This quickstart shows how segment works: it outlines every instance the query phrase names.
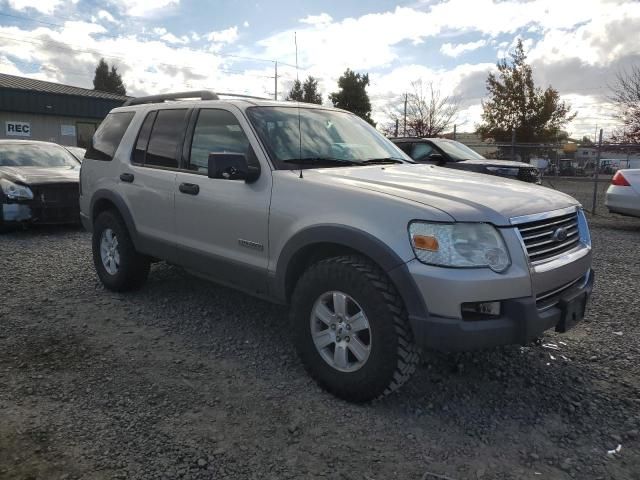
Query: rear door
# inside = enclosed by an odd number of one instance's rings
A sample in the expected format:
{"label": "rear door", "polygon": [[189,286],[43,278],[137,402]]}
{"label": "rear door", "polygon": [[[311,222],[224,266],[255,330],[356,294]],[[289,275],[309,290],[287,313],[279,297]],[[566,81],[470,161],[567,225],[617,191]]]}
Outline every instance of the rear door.
{"label": "rear door", "polygon": [[169,260],[173,259],[175,252],[175,201],[176,177],[179,165],[179,157],[187,123],[189,109],[162,109],[148,112],[139,133],[133,151],[129,170],[121,172],[120,181],[124,191],[141,240],[142,248],[145,253]]}
{"label": "rear door", "polygon": [[[181,264],[207,275],[218,281],[258,294],[266,294],[268,257],[268,223],[271,194],[271,170],[254,137],[245,133],[250,130],[244,118],[225,108],[203,108],[193,114],[194,120],[186,139],[183,154],[183,168],[178,174],[175,188],[177,241]],[[208,178],[208,158],[210,153],[243,153],[250,162],[258,162],[261,167],[261,175],[256,182],[249,184],[241,180],[215,179]]]}

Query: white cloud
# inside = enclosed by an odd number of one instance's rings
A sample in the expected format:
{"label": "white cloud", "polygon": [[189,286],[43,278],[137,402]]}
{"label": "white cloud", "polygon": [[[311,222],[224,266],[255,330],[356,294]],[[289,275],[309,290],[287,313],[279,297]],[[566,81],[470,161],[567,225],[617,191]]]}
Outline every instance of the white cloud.
{"label": "white cloud", "polygon": [[311,25],[319,25],[331,23],[333,19],[328,13],[322,13],[318,15],[309,15],[299,21],[303,23]]}
{"label": "white cloud", "polygon": [[117,4],[129,15],[136,17],[145,17],[154,15],[169,7],[175,7],[179,5],[180,0],[112,0]]}
{"label": "white cloud", "polygon": [[161,36],[166,34],[167,32],[166,28],[160,27],[155,27],[153,30],[153,32],[157,35]]}
{"label": "white cloud", "polygon": [[13,9],[21,11],[30,8],[34,9],[42,13],[47,14],[52,14],[59,5],[63,3],[63,0],[8,0],[9,6]]}
{"label": "white cloud", "polygon": [[168,43],[175,44],[185,44],[189,43],[190,40],[188,36],[184,36],[178,37],[173,34],[168,32],[168,33],[163,34],[160,38],[166,42]]}
{"label": "white cloud", "polygon": [[250,26],[249,22],[245,20],[243,23],[243,25],[246,29],[247,28]]}
{"label": "white cloud", "polygon": [[220,31],[213,31],[206,35],[207,40],[212,42],[230,44],[236,41],[238,37],[238,26],[234,26]]}
{"label": "white cloud", "polygon": [[478,40],[478,41],[459,44],[445,43],[441,46],[440,51],[444,55],[455,58],[465,53],[473,51],[483,47],[488,44],[486,40]]}
{"label": "white cloud", "polygon": [[105,20],[112,23],[117,23],[116,19],[114,18],[112,14],[105,10],[100,10],[97,15],[99,19]]}

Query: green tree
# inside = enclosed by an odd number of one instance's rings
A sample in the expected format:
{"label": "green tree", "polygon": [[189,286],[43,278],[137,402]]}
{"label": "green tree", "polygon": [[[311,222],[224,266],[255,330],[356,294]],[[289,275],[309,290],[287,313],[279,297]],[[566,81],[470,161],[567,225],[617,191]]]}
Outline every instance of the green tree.
{"label": "green tree", "polygon": [[339,91],[330,94],[329,97],[335,107],[350,111],[362,118],[375,127],[375,123],[371,118],[371,105],[369,97],[365,89],[370,83],[368,74],[364,74],[356,73],[348,68],[343,75],[339,78],[338,83]]}
{"label": "green tree", "polygon": [[557,139],[561,132],[561,128],[576,116],[570,113],[571,107],[560,99],[559,92],[550,86],[544,91],[534,85],[532,68],[527,63],[522,41],[519,39],[515,51],[511,55],[511,63],[504,59],[497,64],[498,74],[490,73],[486,82],[489,98],[482,102],[483,109],[482,122],[476,129],[483,139],[492,138],[499,142],[511,142],[513,128],[517,143],[543,142]]}
{"label": "green tree", "polygon": [[302,86],[300,80],[296,79],[293,84],[292,88],[286,98],[287,101],[295,101],[302,102],[304,97]]}
{"label": "green tree", "polygon": [[110,69],[103,57],[99,62],[96,68],[93,82],[95,90],[122,95],[126,95],[126,89],[123,83],[122,79],[115,66],[112,65]]}
{"label": "green tree", "polygon": [[322,104],[322,95],[318,91],[318,80],[312,76],[309,76],[305,81],[302,87],[303,93],[303,102],[317,104]]}
{"label": "green tree", "polygon": [[318,80],[312,76],[310,76],[302,83],[296,79],[289,93],[286,98],[286,100],[318,104],[322,104],[322,96],[318,91]]}

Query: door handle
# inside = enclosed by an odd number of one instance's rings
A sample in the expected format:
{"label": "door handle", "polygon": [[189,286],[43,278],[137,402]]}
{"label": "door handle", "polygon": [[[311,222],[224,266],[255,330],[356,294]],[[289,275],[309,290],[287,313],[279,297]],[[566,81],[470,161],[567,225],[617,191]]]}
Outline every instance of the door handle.
{"label": "door handle", "polygon": [[120,176],[120,180],[127,183],[132,183],[134,180],[134,175],[130,173],[122,173]]}
{"label": "door handle", "polygon": [[190,183],[180,183],[179,188],[180,192],[191,195],[198,195],[199,191],[199,185]]}

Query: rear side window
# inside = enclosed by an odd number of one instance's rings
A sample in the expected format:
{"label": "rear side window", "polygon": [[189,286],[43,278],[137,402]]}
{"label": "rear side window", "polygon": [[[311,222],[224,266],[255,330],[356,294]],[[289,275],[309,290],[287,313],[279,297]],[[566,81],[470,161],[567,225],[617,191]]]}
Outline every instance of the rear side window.
{"label": "rear side window", "polygon": [[416,143],[411,153],[411,157],[415,160],[419,161],[428,159],[433,151],[433,147],[431,145],[424,143]]}
{"label": "rear side window", "polygon": [[109,113],[94,135],[91,144],[87,150],[84,158],[103,161],[111,161],[124,135],[134,116],[134,112]]}
{"label": "rear side window", "polygon": [[146,117],[139,132],[135,147],[133,152],[132,159],[133,163],[140,164],[144,164],[145,156],[149,141],[151,131],[156,117],[157,111],[152,111]]}
{"label": "rear side window", "polygon": [[144,159],[144,165],[155,166],[167,168],[178,168],[178,147],[181,143],[183,132],[184,132],[187,109],[175,109],[173,110],[159,110],[154,123],[148,145],[146,155]]}

